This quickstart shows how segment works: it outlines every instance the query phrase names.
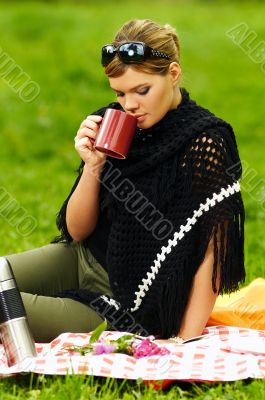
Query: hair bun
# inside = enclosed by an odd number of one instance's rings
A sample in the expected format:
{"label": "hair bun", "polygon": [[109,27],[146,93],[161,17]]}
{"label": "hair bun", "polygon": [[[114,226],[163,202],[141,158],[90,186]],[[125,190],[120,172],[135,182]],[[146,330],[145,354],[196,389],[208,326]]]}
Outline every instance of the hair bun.
{"label": "hair bun", "polygon": [[175,28],[173,27],[169,24],[164,24],[164,26],[163,26],[165,30],[166,30],[168,35],[171,36],[175,44],[179,54],[180,49],[180,46],[178,36]]}

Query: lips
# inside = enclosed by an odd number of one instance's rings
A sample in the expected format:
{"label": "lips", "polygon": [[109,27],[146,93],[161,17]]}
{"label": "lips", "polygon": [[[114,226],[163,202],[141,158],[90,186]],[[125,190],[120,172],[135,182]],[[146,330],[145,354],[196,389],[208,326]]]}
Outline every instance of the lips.
{"label": "lips", "polygon": [[137,117],[138,122],[142,122],[145,118],[146,114],[141,114],[143,115],[135,115],[136,119]]}

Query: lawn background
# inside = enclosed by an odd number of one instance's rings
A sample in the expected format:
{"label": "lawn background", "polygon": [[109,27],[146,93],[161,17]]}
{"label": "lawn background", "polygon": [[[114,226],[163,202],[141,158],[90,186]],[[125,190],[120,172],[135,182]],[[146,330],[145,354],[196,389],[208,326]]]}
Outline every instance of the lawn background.
{"label": "lawn background", "polygon": [[[25,103],[6,82],[4,78],[0,78],[0,157],[1,166],[0,186],[22,206],[27,214],[36,220],[36,227],[30,235],[22,236],[18,227],[0,212],[1,228],[0,255],[23,251],[49,243],[58,232],[55,223],[56,214],[74,181],[79,160],[73,144],[73,139],[82,120],[96,109],[116,99],[100,66],[100,49],[102,45],[111,41],[115,32],[126,21],[132,18],[149,18],[161,23],[169,23],[176,27],[181,43],[181,62],[183,73],[182,85],[188,89],[192,98],[231,124],[235,130],[240,156],[250,174],[242,179],[242,190],[246,210],[245,239],[246,284],[258,276],[264,276],[265,251],[264,228],[265,216],[264,205],[258,200],[256,186],[264,189],[265,164],[264,159],[265,133],[264,122],[264,102],[265,76],[260,64],[253,62],[249,56],[227,36],[226,31],[243,22],[257,34],[256,45],[265,39],[265,6],[264,2],[194,1],[107,1],[99,0],[95,2],[23,2],[0,2],[0,46],[40,87],[40,94],[32,103]],[[248,390],[255,385],[254,394],[264,389],[264,382],[254,382],[244,388],[244,395],[248,397]],[[201,395],[210,395],[206,386]],[[232,392],[236,396],[236,385]]]}

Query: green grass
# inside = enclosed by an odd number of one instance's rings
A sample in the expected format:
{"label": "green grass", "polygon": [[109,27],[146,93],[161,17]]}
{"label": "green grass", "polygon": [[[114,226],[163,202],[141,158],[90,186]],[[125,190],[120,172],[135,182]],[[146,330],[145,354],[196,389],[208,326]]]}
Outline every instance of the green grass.
{"label": "green grass", "polygon": [[[36,219],[36,227],[28,236],[21,236],[19,227],[0,214],[1,226],[0,254],[4,255],[25,250],[47,244],[57,233],[55,217],[73,182],[79,159],[73,145],[73,139],[80,123],[86,115],[114,99],[100,65],[100,46],[112,40],[115,31],[126,21],[132,18],[150,18],[162,23],[170,23],[176,27],[181,41],[181,62],[184,75],[183,84],[190,92],[192,98],[232,124],[235,130],[240,155],[248,170],[252,169],[256,175],[254,180],[244,177],[242,184],[246,213],[246,236],[245,253],[247,276],[246,283],[259,276],[264,276],[265,250],[264,232],[265,212],[255,193],[255,182],[262,186],[265,172],[264,153],[265,138],[264,117],[264,101],[265,75],[258,64],[253,62],[226,34],[227,30],[244,21],[257,35],[257,43],[265,39],[264,13],[265,6],[262,2],[188,1],[115,1],[105,2],[101,0],[94,3],[86,2],[31,2],[0,2],[0,46],[40,87],[40,96],[31,103],[24,103],[16,93],[0,77],[0,151],[1,169],[0,186],[25,209],[26,214]],[[0,382],[0,399],[54,399],[135,398],[153,399],[158,398],[237,399],[264,399],[265,389],[264,381],[254,381],[208,385],[176,385],[164,393],[157,393],[135,382],[127,382],[121,389],[121,381],[78,377],[33,377],[29,375],[5,379]],[[106,393],[112,384],[114,394]]]}
{"label": "green grass", "polygon": [[193,398],[200,400],[236,400],[255,399],[260,400],[264,398],[265,392],[265,386],[263,382],[253,381],[240,381],[233,383],[215,383],[210,385],[203,383],[197,384],[189,382],[180,382],[169,387],[163,391],[158,391],[151,387],[144,386],[140,381],[130,381],[79,375],[70,376],[70,375],[55,378],[41,375],[37,376],[32,374],[28,376],[21,376],[17,378],[8,378],[4,381],[0,382],[0,395],[1,400],[11,400],[15,399],[24,400],[63,400],[67,399],[74,400],[93,400],[97,399],[114,400],[120,399],[127,400],[141,399],[148,400],[171,400],[180,399],[187,400]]}

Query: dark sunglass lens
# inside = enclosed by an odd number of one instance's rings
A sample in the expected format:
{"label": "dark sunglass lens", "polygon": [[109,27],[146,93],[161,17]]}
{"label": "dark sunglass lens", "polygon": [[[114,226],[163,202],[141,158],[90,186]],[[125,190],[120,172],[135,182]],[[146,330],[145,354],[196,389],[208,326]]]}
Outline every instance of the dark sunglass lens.
{"label": "dark sunglass lens", "polygon": [[103,66],[105,66],[114,58],[116,51],[114,47],[115,46],[109,45],[102,47],[102,57],[101,62]]}
{"label": "dark sunglass lens", "polygon": [[104,53],[109,55],[113,55],[113,54],[115,51],[114,47],[112,45],[108,45],[104,47],[103,48]]}
{"label": "dark sunglass lens", "polygon": [[132,62],[142,61],[144,58],[144,49],[142,44],[130,43],[128,43],[120,46],[119,51],[120,58],[125,62]]}

